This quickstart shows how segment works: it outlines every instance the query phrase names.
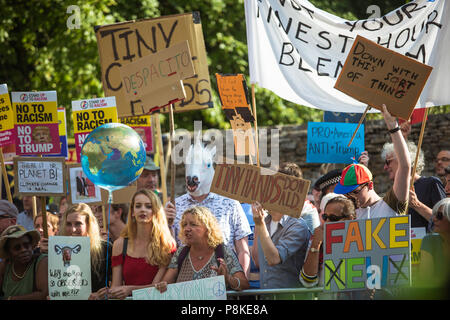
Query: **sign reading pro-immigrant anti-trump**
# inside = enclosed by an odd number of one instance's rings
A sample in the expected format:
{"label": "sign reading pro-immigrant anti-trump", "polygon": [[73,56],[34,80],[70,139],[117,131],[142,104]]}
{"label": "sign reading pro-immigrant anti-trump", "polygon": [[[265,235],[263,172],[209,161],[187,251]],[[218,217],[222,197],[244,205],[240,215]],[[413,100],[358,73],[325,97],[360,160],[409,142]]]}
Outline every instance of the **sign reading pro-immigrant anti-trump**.
{"label": "sign reading pro-immigrant anti-trump", "polygon": [[299,218],[310,186],[310,181],[280,173],[275,172],[267,169],[245,164],[219,164],[216,168],[210,191],[245,203],[252,203],[257,200],[266,209],[271,210]]}
{"label": "sign reading pro-immigrant anti-trump", "polygon": [[57,102],[57,95],[56,91],[44,91],[40,92],[11,92],[13,106],[15,113],[16,151],[16,155],[36,155],[57,154],[61,152],[60,142],[59,138]]}
{"label": "sign reading pro-immigrant anti-trump", "polygon": [[8,89],[6,84],[1,84],[0,87],[0,147],[6,146],[14,143],[14,118],[13,120],[14,115],[9,96]]}
{"label": "sign reading pro-immigrant anti-trump", "polygon": [[330,292],[367,289],[378,289],[392,287],[409,286],[411,281],[411,268],[410,249],[411,241],[409,215],[393,217],[370,219],[361,219],[329,223],[325,223],[323,248],[324,260],[324,288]]}
{"label": "sign reading pro-immigrant anti-trump", "polygon": [[183,81],[186,98],[174,104],[174,112],[180,112],[203,109],[213,107],[212,95],[207,58],[200,16],[198,12],[166,16],[153,19],[146,19],[96,27],[95,29],[99,51],[103,88],[106,96],[115,96],[117,100],[118,112],[119,117],[132,116],[142,114],[142,109],[146,110],[150,108],[141,99],[137,98],[130,101],[125,94],[126,89],[121,77],[120,68],[141,58],[172,46],[183,41],[188,40],[195,72],[195,76]]}
{"label": "sign reading pro-immigrant anti-trump", "polygon": [[107,97],[105,98],[98,98],[74,101],[72,101],[72,114],[74,126],[74,135],[77,158],[78,164],[80,161],[81,148],[86,138],[91,131],[104,124],[109,123],[118,122],[116,103],[115,97]]}
{"label": "sign reading pro-immigrant anti-trump", "polygon": [[356,99],[382,111],[382,104],[385,104],[392,115],[405,119],[409,119],[431,72],[433,68],[396,52],[385,48],[365,38],[358,35],[348,55],[343,68],[335,84],[335,88],[351,96]]}

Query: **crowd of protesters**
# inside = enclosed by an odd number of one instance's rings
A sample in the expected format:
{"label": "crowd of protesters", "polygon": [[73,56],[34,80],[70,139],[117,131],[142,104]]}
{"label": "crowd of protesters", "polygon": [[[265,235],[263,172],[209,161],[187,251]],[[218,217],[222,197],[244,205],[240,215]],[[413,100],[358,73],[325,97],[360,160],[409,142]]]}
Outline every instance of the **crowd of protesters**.
{"label": "crowd of protesters", "polygon": [[[423,154],[413,143],[407,141],[407,133],[399,127],[395,118],[384,108],[383,115],[391,140],[382,148],[381,157],[363,152],[357,163],[327,172],[312,185],[312,201],[307,200],[299,219],[265,208],[259,203],[246,204],[209,192],[195,196],[187,193],[164,205],[160,199],[159,180],[159,168],[149,158],[137,183],[137,191],[127,204],[113,204],[108,223],[109,229],[105,231],[100,207],[83,204],[69,205],[67,197],[62,197],[57,207],[49,208],[47,213],[38,212],[41,205],[37,202],[38,214],[33,218],[32,196],[22,197],[23,210],[20,214],[15,204],[0,199],[0,295],[7,300],[33,299],[48,299],[48,238],[44,238],[42,214],[46,214],[48,236],[69,236],[90,237],[91,276],[92,284],[90,300],[108,299],[127,299],[136,288],[155,287],[162,293],[172,283],[223,275],[228,290],[295,288],[323,286],[323,240],[324,224],[337,221],[391,217],[409,214],[412,228],[421,227],[426,228],[426,235],[422,242],[418,279],[421,285],[442,288],[448,286],[450,271],[450,150],[440,150],[436,158],[436,177],[425,177],[421,175],[425,165]],[[378,195],[369,166],[371,161],[385,161],[384,169],[392,182],[390,189],[383,195]],[[301,178],[303,173],[297,164],[291,162],[280,165],[278,172]],[[249,274],[259,272],[259,282],[249,281]],[[413,165],[419,151],[418,164],[412,177]],[[339,295],[323,295],[327,299],[340,299]],[[243,208],[251,209],[251,214],[246,216]],[[105,285],[105,279],[111,279],[109,284]],[[255,227],[252,235],[250,223]]]}

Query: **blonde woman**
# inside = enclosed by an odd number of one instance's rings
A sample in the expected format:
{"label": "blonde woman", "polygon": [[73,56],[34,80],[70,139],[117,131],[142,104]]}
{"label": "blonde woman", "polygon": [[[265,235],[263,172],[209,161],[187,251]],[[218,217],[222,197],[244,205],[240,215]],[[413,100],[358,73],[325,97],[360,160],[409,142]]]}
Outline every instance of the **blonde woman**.
{"label": "blonde woman", "polygon": [[[40,212],[34,219],[34,226],[37,231],[39,231],[41,237],[36,249],[35,248],[35,253],[38,250],[43,253],[48,253],[48,238],[44,238],[43,225],[43,220],[42,215]],[[57,235],[58,230],[59,226],[59,220],[58,216],[49,212],[46,212],[47,220],[47,228],[48,236],[53,236]]]}
{"label": "blonde woman", "polygon": [[159,282],[162,278],[173,254],[176,250],[176,243],[171,234],[163,207],[159,198],[155,193],[147,189],[141,189],[136,192],[132,198],[126,226],[122,232],[120,237],[114,242],[113,249],[112,266],[113,268],[112,285],[108,296],[117,299],[123,299],[131,295],[132,291],[141,288],[148,287],[155,283]]}
{"label": "blonde woman", "polygon": [[[101,238],[100,230],[98,222],[91,209],[87,204],[83,203],[71,205],[62,216],[61,229],[58,235],[65,236],[75,236],[90,237],[91,271],[92,294],[90,299],[94,299],[101,298],[106,291],[106,276],[108,275],[108,279],[111,279],[111,263],[107,262],[111,256],[111,245],[108,246],[108,243]],[[108,265],[108,273],[106,270],[106,265]],[[107,254],[107,247],[109,250]]]}
{"label": "blonde woman", "polygon": [[166,291],[167,283],[181,282],[194,280],[222,275],[224,276],[227,287],[233,290],[243,290],[249,288],[249,283],[238,260],[236,255],[230,248],[223,244],[223,237],[216,218],[208,208],[198,206],[187,209],[183,214],[181,219],[179,237],[185,246],[179,248],[173,257],[166,273],[161,282],[154,286],[161,292]]}

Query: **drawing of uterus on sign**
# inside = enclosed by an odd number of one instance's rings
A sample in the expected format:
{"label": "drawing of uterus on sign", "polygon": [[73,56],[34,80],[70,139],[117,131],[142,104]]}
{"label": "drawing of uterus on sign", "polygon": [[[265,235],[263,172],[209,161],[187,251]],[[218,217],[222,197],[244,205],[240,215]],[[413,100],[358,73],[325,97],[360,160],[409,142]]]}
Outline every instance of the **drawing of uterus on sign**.
{"label": "drawing of uterus on sign", "polygon": [[60,247],[59,245],[55,245],[54,249],[57,255],[61,254],[62,256],[64,267],[69,267],[72,257],[72,252],[73,254],[77,254],[79,253],[81,249],[81,245],[77,245],[73,247],[67,246]]}

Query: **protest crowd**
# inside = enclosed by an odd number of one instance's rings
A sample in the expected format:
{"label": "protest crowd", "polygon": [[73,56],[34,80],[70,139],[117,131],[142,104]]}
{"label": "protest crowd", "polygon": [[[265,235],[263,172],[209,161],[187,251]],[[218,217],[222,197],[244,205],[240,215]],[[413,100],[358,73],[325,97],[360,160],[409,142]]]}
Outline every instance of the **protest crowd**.
{"label": "protest crowd", "polygon": [[[169,167],[164,160],[158,111],[169,108],[187,97],[182,84],[209,78],[205,54],[190,42],[203,40],[203,34],[169,46],[172,30],[165,49],[122,66],[120,72],[108,73],[119,65],[117,52],[106,54],[107,43],[117,35],[106,26],[96,28],[106,98],[71,101],[78,164],[66,164],[63,157],[50,157],[61,151],[57,122],[56,91],[11,92],[15,123],[9,142],[16,145],[16,156],[11,162],[14,173],[14,200],[8,183],[2,183],[8,197],[0,200],[0,298],[6,300],[130,300],[182,294],[181,286],[218,278],[214,293],[228,299],[283,299],[374,300],[412,298],[447,298],[450,291],[450,151],[444,142],[442,150],[435,150],[435,176],[424,176],[425,158],[420,143],[410,140],[411,118],[421,92],[432,69],[408,57],[411,81],[395,85],[395,92],[374,73],[369,93],[351,89],[341,76],[336,83],[336,89],[366,104],[366,112],[375,107],[381,114],[387,139],[382,149],[370,154],[367,149],[347,148],[330,143],[326,145],[344,155],[342,169],[325,170],[314,182],[304,179],[301,165],[289,159],[272,167],[260,167],[258,140],[244,133],[256,126],[256,109],[251,109],[246,85],[242,75],[215,75],[220,101],[233,130],[233,148],[237,157],[252,159],[248,165],[235,160],[220,162],[215,157],[217,151],[211,140],[196,138],[183,153],[185,170],[185,193],[178,195],[174,192],[174,160]],[[340,63],[350,82],[360,79],[363,88],[363,75],[381,69],[390,53],[377,51],[367,61],[381,57],[379,65],[364,68],[372,44],[358,34],[349,55],[355,55],[353,62]],[[157,90],[145,86],[154,79],[146,77],[144,64],[153,66],[170,61],[171,57],[181,57],[177,71],[160,77]],[[381,163],[390,183],[387,193],[379,193],[370,167]],[[294,57],[294,46],[284,41],[279,65],[292,66],[286,62]],[[1,105],[10,97],[5,84],[0,90]],[[239,99],[229,93],[237,82],[242,93]],[[365,113],[351,138],[364,142],[364,135],[357,134]],[[321,131],[308,124],[308,140]],[[261,3],[261,15],[270,20],[272,8],[267,13]],[[317,72],[323,67],[326,59],[318,57]],[[317,12],[303,10],[302,14],[312,19]],[[115,134],[99,135],[102,126]],[[310,163],[328,163],[324,160],[308,158]],[[153,145],[153,133],[147,134],[151,122],[156,138]],[[420,9],[404,11],[409,18]],[[122,81],[120,92],[110,86]],[[305,73],[301,57],[297,69]],[[336,105],[348,103],[341,95]],[[135,140],[145,147],[133,149]],[[332,45],[325,37],[331,30],[318,34]],[[297,37],[305,34],[299,24]],[[425,28],[435,30],[436,21]],[[422,120],[422,138],[427,115]],[[304,141],[310,157],[311,145]],[[165,171],[172,169],[170,182]],[[144,117],[123,120],[124,116]],[[298,83],[312,84],[302,78]],[[186,25],[194,20],[188,15]],[[359,74],[350,68],[361,68]],[[167,185],[172,187],[168,198]]]}

